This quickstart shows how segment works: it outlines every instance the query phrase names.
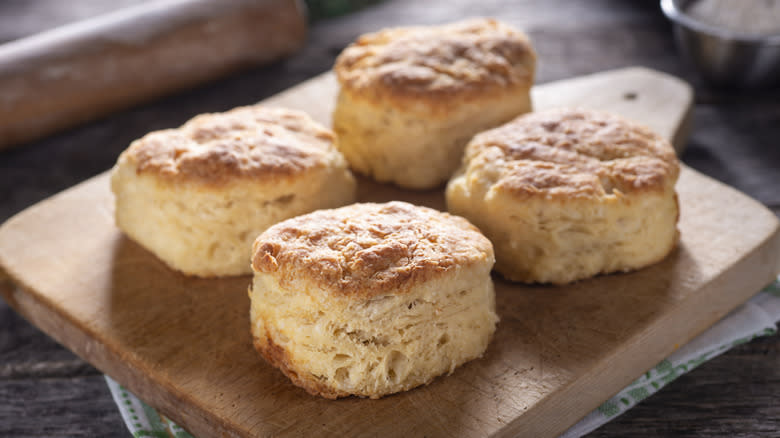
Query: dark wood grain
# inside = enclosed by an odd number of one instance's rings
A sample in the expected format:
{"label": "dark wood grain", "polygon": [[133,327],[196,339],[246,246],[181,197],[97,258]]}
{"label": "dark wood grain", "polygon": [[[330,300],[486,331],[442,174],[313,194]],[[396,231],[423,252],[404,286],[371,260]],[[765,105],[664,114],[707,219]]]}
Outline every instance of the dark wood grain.
{"label": "dark wood grain", "polygon": [[0,381],[0,392],[3,402],[0,406],[0,437],[116,437],[129,436],[110,394],[102,375],[93,374],[88,376],[37,378],[6,380]]}
{"label": "dark wood grain", "polygon": [[681,377],[659,393],[645,400],[622,416],[592,433],[591,437],[638,436],[650,436],[699,437],[704,436],[735,437],[778,436],[780,432],[780,358],[780,336],[761,338],[740,346],[702,365],[692,372]]}
{"label": "dark wood grain", "polygon": [[[110,167],[129,142],[151,130],[176,126],[197,113],[223,110],[239,105],[255,102],[328,69],[339,51],[358,34],[391,25],[443,22],[475,15],[492,15],[527,29],[540,55],[539,83],[622,66],[643,65],[683,77],[697,86],[697,99],[691,140],[682,159],[692,167],[736,187],[780,212],[780,90],[745,93],[722,92],[705,88],[675,52],[669,26],[654,0],[628,2],[621,0],[578,2],[562,0],[541,2],[500,0],[491,2],[398,0],[384,2],[356,13],[313,24],[309,42],[301,53],[275,65],[260,68],[89,124],[16,149],[0,152],[0,222],[30,205]],[[590,434],[595,437],[643,436],[780,436],[780,336],[771,336],[742,345],[687,374],[617,419]],[[0,301],[0,437],[123,436],[127,433],[100,373],[35,329]],[[0,40],[8,40],[107,10],[106,3],[92,0],[57,2],[49,0],[11,1],[0,2]]]}

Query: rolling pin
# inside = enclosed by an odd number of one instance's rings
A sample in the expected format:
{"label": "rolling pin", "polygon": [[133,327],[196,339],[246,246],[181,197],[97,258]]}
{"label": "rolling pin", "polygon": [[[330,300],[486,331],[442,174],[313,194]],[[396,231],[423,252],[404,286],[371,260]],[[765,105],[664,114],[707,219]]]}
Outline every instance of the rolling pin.
{"label": "rolling pin", "polygon": [[293,52],[303,45],[306,35],[305,7],[297,0],[155,0],[11,42],[0,46],[0,148],[35,140],[57,131],[168,93],[197,85],[245,67],[262,64]]}

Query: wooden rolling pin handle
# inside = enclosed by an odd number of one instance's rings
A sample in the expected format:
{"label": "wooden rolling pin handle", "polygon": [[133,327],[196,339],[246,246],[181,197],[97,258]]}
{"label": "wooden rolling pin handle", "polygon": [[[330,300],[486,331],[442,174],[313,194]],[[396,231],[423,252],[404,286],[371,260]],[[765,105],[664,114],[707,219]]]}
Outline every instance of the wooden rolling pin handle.
{"label": "wooden rolling pin handle", "polygon": [[271,61],[297,50],[304,42],[306,34],[306,19],[303,6],[297,0],[156,0],[8,43],[0,46],[0,148],[30,141],[74,125],[173,91],[193,86],[245,67]]}

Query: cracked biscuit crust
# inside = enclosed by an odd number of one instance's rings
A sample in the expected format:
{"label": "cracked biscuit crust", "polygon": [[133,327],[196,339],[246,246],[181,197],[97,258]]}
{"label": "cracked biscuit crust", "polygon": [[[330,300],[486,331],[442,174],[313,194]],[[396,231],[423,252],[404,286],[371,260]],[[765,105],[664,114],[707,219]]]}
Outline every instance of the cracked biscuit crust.
{"label": "cracked biscuit crust", "polygon": [[135,166],[137,174],[150,173],[164,180],[186,181],[209,185],[223,185],[237,178],[248,178],[270,182],[294,177],[314,168],[325,167],[330,161],[339,160],[333,133],[320,125],[303,112],[285,109],[259,106],[248,106],[234,109],[225,113],[205,114],[194,117],[179,128],[153,132],[134,142],[120,157],[120,161],[128,161]]}
{"label": "cracked biscuit crust", "polygon": [[443,98],[471,98],[482,99],[512,88],[530,88],[533,82],[536,56],[527,36],[514,28],[492,19],[473,19],[440,26],[394,28],[364,35],[344,50],[337,60],[334,68],[342,88],[365,97],[380,98],[400,105],[408,101],[440,106]]}
{"label": "cracked biscuit crust", "polygon": [[526,114],[503,126],[477,135],[467,146],[464,159],[466,177],[473,174],[494,191],[506,193],[518,198],[542,197],[546,199],[597,198],[615,194],[628,194],[646,191],[662,191],[675,184],[679,173],[679,164],[672,146],[665,139],[644,127],[612,114],[582,109],[558,109],[544,112]]}
{"label": "cracked biscuit crust", "polygon": [[490,241],[465,219],[428,208],[395,201],[384,204],[363,203],[330,210],[322,210],[284,221],[270,228],[255,240],[252,266],[255,271],[278,275],[282,281],[303,278],[341,295],[370,297],[392,292],[402,292],[417,284],[458,268],[488,261],[492,264],[494,259],[493,249]]}

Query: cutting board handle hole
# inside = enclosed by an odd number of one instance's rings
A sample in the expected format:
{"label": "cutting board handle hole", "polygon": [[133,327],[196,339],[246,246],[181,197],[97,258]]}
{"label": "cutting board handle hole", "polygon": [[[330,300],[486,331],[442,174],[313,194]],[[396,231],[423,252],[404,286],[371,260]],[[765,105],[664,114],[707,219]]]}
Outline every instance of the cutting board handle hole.
{"label": "cutting board handle hole", "polygon": [[637,99],[638,98],[638,94],[637,93],[632,91],[628,91],[623,94],[623,99],[628,101],[632,101]]}

